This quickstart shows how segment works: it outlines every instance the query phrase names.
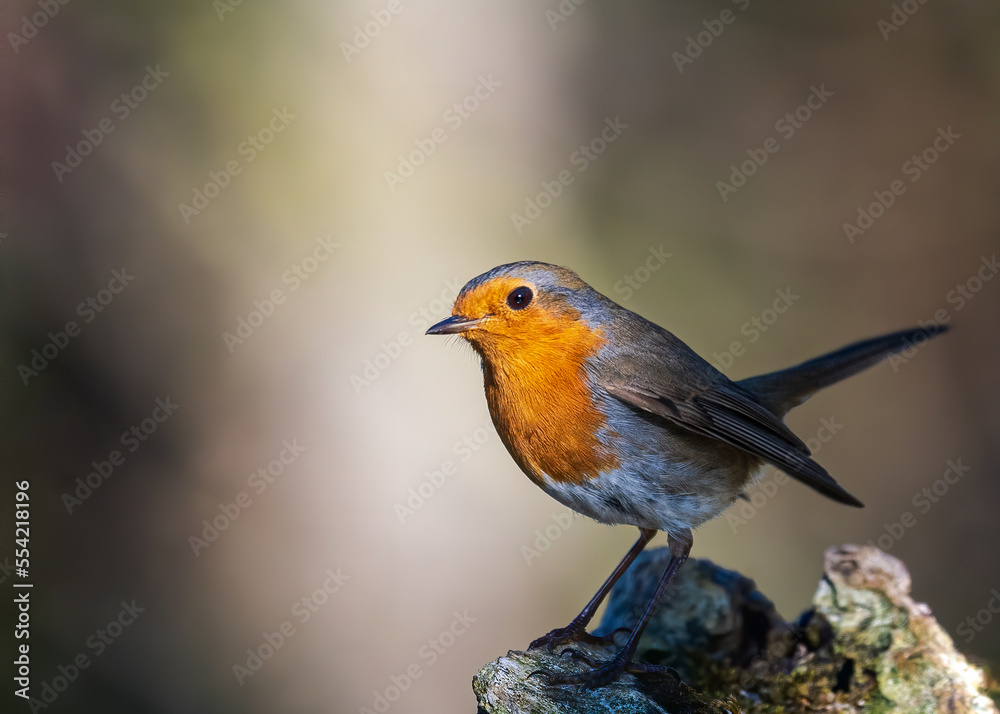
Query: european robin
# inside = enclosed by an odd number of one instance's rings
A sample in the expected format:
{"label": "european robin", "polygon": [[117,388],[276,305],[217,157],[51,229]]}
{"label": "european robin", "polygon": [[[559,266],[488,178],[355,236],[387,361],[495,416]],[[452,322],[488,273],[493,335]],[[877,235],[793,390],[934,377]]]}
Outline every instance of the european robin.
{"label": "european robin", "polygon": [[734,382],[710,365],[676,336],[597,292],[569,269],[539,262],[517,262],[497,267],[467,282],[456,298],[451,316],[428,329],[427,335],[460,334],[481,357],[487,403],[496,430],[513,459],[529,479],[562,504],[603,523],[634,525],[641,536],[579,615],[567,627],[556,629],[531,643],[531,649],[592,638],[585,629],[610,589],[659,530],[667,533],[671,557],[653,596],[615,658],[581,675],[552,677],[553,682],[602,686],[624,672],[651,672],[660,668],[632,661],[638,640],[657,603],[692,549],[692,529],[719,515],[738,499],[769,463],[837,502],[858,507],[863,506],[810,457],[810,450],[782,421],[787,412],[822,388],[850,376],[929,335],[920,327],[866,340],[784,370]]}

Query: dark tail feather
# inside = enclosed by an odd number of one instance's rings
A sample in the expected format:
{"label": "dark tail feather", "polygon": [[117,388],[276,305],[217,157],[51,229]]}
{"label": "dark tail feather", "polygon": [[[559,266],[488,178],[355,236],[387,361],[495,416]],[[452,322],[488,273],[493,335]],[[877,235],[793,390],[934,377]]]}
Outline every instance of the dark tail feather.
{"label": "dark tail feather", "polygon": [[738,383],[757,396],[761,403],[777,416],[782,417],[791,409],[801,404],[817,391],[872,366],[888,356],[947,331],[947,325],[934,325],[927,328],[914,328],[855,343],[836,351],[783,370],[743,380]]}

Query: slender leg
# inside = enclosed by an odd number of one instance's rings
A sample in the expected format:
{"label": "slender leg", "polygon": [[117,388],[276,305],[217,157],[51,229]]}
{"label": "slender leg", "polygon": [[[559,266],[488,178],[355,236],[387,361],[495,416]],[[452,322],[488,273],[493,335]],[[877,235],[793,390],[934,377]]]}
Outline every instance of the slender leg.
{"label": "slender leg", "polygon": [[639,621],[633,629],[624,647],[611,661],[590,671],[576,675],[546,675],[551,684],[583,684],[588,687],[600,687],[613,681],[625,670],[635,673],[670,672],[668,668],[632,662],[640,636],[656,608],[661,597],[667,590],[672,580],[689,555],[692,544],[692,533],[688,530],[678,535],[668,534],[671,556],[657,586],[655,593],[647,605]]}
{"label": "slender leg", "polygon": [[558,628],[535,640],[529,645],[529,649],[534,649],[543,646],[550,649],[557,644],[590,638],[585,629],[601,604],[612,588],[655,535],[656,530],[640,529],[640,536],[622,560],[581,612],[573,620],[567,627]]}

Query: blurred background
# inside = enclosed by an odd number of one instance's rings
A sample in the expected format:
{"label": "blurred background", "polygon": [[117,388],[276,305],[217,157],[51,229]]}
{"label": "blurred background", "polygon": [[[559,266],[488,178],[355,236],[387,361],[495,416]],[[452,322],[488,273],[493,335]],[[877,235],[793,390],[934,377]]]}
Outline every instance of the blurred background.
{"label": "blurred background", "polygon": [[[519,2],[296,2],[16,2],[3,11],[2,186],[4,503],[12,503],[15,479],[31,481],[32,693],[51,711],[242,712],[473,711],[470,679],[483,664],[572,619],[634,540],[634,530],[574,519],[518,472],[489,423],[477,360],[459,341],[423,337],[465,281],[500,263],[531,258],[570,266],[597,289],[677,334],[734,379],[780,368],[861,338],[930,321],[950,321],[952,333],[822,393],[788,417],[824,466],[868,507],[848,510],[770,472],[752,500],[698,530],[693,553],[753,577],[789,619],[808,607],[828,545],[874,541],[907,562],[916,599],[928,602],[962,649],[980,661],[1000,662],[1000,621],[965,628],[1000,589],[997,504],[1000,493],[1000,280],[995,278],[1000,224],[1000,8],[977,2],[832,4]],[[0,579],[14,582],[13,508],[0,515]],[[14,643],[7,634],[1,670],[9,684]]]}

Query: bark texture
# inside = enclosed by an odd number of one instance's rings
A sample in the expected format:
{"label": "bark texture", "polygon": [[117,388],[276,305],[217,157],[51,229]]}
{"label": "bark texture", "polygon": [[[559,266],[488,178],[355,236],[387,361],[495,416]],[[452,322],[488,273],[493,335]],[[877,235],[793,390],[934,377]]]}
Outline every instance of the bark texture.
{"label": "bark texture", "polygon": [[[582,672],[590,667],[582,658],[600,662],[611,659],[618,646],[576,643],[547,651],[511,652],[484,667],[472,680],[480,711],[492,714],[553,714],[567,712],[599,712],[687,714],[828,712],[998,714],[996,683],[958,652],[927,606],[910,598],[910,576],[901,561],[873,547],[845,545],[826,550],[823,575],[810,609],[793,622],[786,622],[749,579],[705,560],[689,559],[641,639],[636,659],[673,668],[679,676],[626,674],[613,684],[596,690],[574,685],[551,686],[540,672]],[[644,552],[613,590],[598,634],[608,634],[632,624],[649,598],[670,554],[665,547]],[[618,631],[619,646],[626,634]]]}

